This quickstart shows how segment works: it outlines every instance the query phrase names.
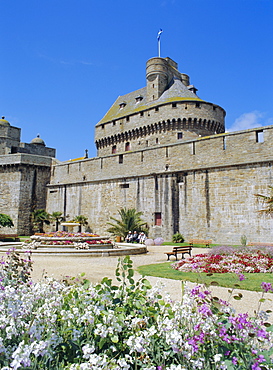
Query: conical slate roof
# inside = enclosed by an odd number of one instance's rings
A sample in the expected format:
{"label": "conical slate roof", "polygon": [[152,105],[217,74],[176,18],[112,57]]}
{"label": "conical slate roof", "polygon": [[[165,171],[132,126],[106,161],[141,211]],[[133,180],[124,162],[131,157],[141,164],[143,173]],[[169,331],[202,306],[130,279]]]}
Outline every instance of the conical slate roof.
{"label": "conical slate roof", "polygon": [[186,100],[203,101],[196,94],[188,89],[180,80],[175,78],[171,86],[164,91],[160,98],[156,100],[151,102],[147,102],[146,86],[133,92],[129,93],[125,95],[119,96],[103,118],[99,121],[98,125],[126,116],[130,115],[155,106],[174,101],[188,101]]}

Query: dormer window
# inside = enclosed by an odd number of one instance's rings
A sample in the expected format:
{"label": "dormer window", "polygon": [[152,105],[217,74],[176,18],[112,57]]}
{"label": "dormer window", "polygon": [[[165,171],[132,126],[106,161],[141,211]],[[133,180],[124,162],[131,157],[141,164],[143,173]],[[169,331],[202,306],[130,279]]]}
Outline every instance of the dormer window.
{"label": "dormer window", "polygon": [[138,103],[142,101],[143,100],[143,96],[139,95],[135,98],[136,102],[137,103]]}
{"label": "dormer window", "polygon": [[195,95],[198,90],[194,85],[189,85],[188,87],[187,85],[188,90],[194,93]]}
{"label": "dormer window", "polygon": [[126,102],[121,102],[119,105],[120,109],[122,109],[126,106]]}

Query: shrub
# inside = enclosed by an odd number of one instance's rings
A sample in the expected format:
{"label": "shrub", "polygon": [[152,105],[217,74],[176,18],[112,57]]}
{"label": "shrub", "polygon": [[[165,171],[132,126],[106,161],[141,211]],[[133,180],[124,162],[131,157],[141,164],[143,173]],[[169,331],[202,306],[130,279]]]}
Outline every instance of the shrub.
{"label": "shrub", "polygon": [[13,227],[14,225],[12,220],[10,216],[5,214],[0,214],[0,226],[5,227]]}
{"label": "shrub", "polygon": [[184,239],[183,235],[178,232],[174,234],[172,238],[172,242],[177,243],[183,243],[185,239]]}
{"label": "shrub", "polygon": [[246,235],[242,235],[241,238],[241,245],[244,247],[246,247],[247,243],[247,239]]}

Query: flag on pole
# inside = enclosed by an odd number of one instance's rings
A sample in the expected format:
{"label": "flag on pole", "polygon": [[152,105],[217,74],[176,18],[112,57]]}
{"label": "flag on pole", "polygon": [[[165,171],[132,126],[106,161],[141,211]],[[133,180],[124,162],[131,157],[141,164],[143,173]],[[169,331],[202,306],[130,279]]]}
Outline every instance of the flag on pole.
{"label": "flag on pole", "polygon": [[159,41],[160,40],[160,36],[163,31],[164,30],[160,29],[157,36],[157,40]]}

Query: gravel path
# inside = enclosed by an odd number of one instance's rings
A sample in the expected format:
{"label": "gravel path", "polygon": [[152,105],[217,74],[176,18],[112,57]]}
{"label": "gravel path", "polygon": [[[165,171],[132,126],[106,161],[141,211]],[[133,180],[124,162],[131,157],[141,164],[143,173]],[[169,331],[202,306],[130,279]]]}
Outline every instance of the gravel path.
{"label": "gravel path", "polygon": [[[42,278],[45,273],[58,279],[66,276],[75,277],[84,272],[87,279],[94,283],[100,282],[103,277],[111,277],[116,284],[115,271],[119,257],[73,257],[67,256],[37,255],[33,255],[32,259],[34,260],[32,278],[36,281]],[[252,316],[259,307],[259,302],[263,293],[240,290],[235,289],[234,293],[242,292],[243,297],[239,302],[231,298],[231,303],[237,312],[243,313],[247,312]],[[170,251],[173,247],[165,246],[151,246],[147,254],[133,255],[131,257],[134,269],[141,265],[166,262],[166,256],[164,252]],[[147,277],[153,286],[159,282],[164,286],[163,290],[175,300],[181,300],[182,294],[181,281],[152,277]],[[212,294],[227,301],[230,296],[229,289],[220,287],[211,287]],[[265,293],[266,301],[261,304],[261,310],[273,310],[273,293]],[[193,255],[206,252],[206,249],[193,248]],[[268,320],[273,323],[273,313]],[[135,277],[136,279],[141,276],[136,272]],[[187,283],[187,286],[194,286],[194,283]]]}

